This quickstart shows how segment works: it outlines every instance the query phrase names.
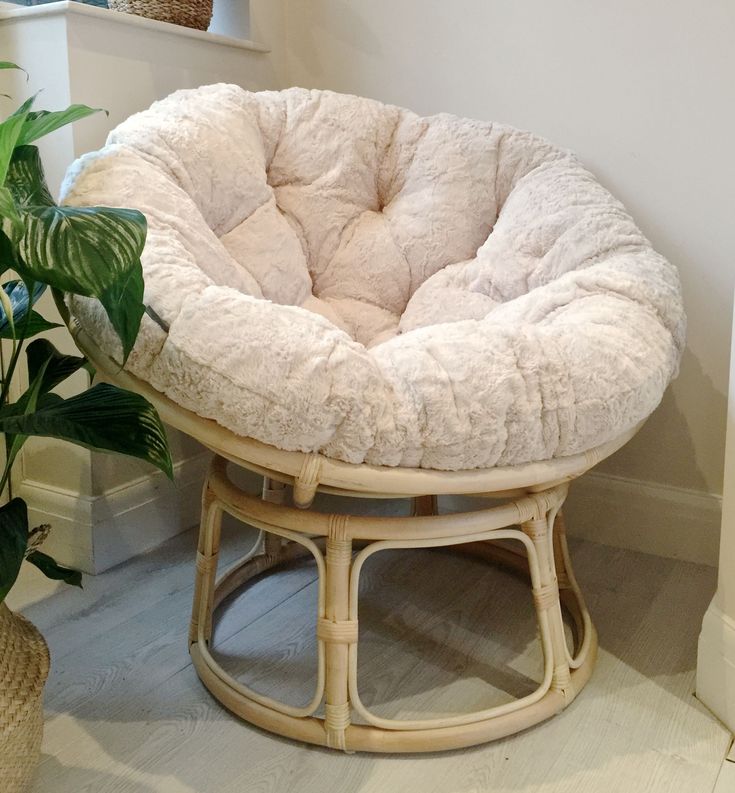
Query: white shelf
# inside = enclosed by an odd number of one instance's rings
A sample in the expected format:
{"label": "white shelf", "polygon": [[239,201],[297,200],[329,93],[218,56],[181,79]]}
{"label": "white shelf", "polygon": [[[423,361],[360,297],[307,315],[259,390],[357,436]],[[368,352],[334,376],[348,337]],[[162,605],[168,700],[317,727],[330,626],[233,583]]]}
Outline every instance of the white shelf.
{"label": "white shelf", "polygon": [[265,53],[270,51],[268,47],[250,40],[246,40],[149,19],[139,16],[115,11],[68,0],[33,6],[13,6],[0,2],[0,22],[37,17],[71,14],[77,14],[91,17],[106,23],[133,26],[230,47]]}

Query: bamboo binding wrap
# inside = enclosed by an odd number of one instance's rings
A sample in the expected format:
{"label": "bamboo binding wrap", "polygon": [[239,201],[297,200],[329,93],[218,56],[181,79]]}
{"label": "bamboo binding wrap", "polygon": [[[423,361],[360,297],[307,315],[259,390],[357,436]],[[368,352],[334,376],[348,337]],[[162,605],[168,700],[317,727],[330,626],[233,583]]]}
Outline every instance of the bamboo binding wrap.
{"label": "bamboo binding wrap", "polygon": [[211,21],[213,9],[213,0],[108,0],[109,8],[118,11],[201,30],[207,30]]}
{"label": "bamboo binding wrap", "polygon": [[10,611],[4,603],[0,603],[0,787],[4,793],[22,793],[29,788],[39,759],[43,727],[43,688],[49,673],[50,663],[48,648],[44,639],[35,627],[23,617]]}

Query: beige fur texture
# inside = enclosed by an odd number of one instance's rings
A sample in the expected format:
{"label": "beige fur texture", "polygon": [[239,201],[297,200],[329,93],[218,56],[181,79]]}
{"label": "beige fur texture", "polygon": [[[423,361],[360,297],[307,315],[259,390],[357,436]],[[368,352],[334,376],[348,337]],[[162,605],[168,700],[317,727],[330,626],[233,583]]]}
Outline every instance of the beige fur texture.
{"label": "beige fur texture", "polygon": [[[347,462],[454,470],[524,463],[577,453],[609,440],[651,414],[678,368],[686,330],[678,274],[651,246],[626,211],[572,155],[531,134],[504,125],[440,115],[427,118],[368,99],[304,89],[254,93],[224,84],[177,92],[117,126],[102,150],[82,157],[70,168],[61,193],[66,204],[129,206],[143,211],[150,227],[143,258],[147,303],[164,322],[168,332],[146,316],[127,368],[184,407],[240,433],[286,450],[317,451]],[[112,356],[120,351],[101,306],[89,298],[69,301],[74,315]]]}

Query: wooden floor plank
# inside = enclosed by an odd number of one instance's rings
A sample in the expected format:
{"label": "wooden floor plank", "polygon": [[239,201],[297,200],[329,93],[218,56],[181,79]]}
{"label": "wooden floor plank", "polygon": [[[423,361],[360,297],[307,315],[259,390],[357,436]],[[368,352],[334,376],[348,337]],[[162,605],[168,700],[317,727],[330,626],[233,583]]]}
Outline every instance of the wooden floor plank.
{"label": "wooden floor plank", "polygon": [[[577,572],[588,595],[601,640],[600,660],[592,681],[568,711],[544,725],[495,744],[439,755],[404,757],[335,754],[280,739],[238,722],[206,694],[187,659],[186,630],[191,595],[192,543],[190,538],[177,538],[161,549],[89,581],[84,593],[65,591],[39,600],[26,588],[30,615],[49,637],[54,663],[48,687],[46,736],[35,793],[319,793],[415,791],[430,793],[590,793],[713,793],[727,793],[729,767],[720,770],[731,736],[692,696],[698,628],[716,579],[710,568],[579,542],[574,544]],[[413,714],[432,704],[441,712],[480,707],[511,693],[522,693],[538,673],[539,657],[530,617],[528,592],[518,578],[459,556],[419,551],[377,554],[366,566],[362,586],[360,671],[362,696],[382,715]],[[259,579],[226,607],[217,635],[218,650],[229,668],[267,693],[282,691],[297,699],[307,696],[314,662],[313,611],[316,595],[313,569],[303,563],[284,573]],[[226,535],[222,555],[232,559],[242,550],[243,541]]]}

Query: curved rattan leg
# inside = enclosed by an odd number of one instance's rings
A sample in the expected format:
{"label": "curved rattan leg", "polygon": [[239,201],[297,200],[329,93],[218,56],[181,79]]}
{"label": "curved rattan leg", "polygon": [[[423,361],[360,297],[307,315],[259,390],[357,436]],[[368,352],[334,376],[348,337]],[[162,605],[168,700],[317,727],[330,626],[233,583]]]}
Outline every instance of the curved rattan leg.
{"label": "curved rattan leg", "polygon": [[210,641],[212,626],[212,614],[214,601],[215,585],[222,519],[222,507],[209,485],[209,474],[203,488],[201,522],[198,542],[194,591],[189,636],[190,645],[198,640],[199,632],[199,625],[204,624],[203,634],[206,641]]}
{"label": "curved rattan leg", "polygon": [[554,553],[553,534],[553,527],[558,508],[553,508],[543,515],[525,522],[521,526],[522,530],[532,541],[536,552],[540,574],[539,586],[533,588],[533,597],[539,623],[545,620],[550,635],[553,666],[551,689],[560,692],[567,704],[573,697],[571,678],[571,671],[568,659],[569,655],[564,629]]}
{"label": "curved rattan leg", "polygon": [[[325,662],[324,641],[318,641],[317,658],[317,680],[315,693],[310,703],[304,706],[294,706],[255,691],[232,677],[213,655],[203,628],[202,616],[207,608],[211,617],[212,604],[216,607],[227,597],[248,581],[271,568],[308,554],[315,559],[319,577],[317,614],[318,624],[325,623],[325,562],[319,546],[309,538],[276,526],[265,525],[256,520],[248,520],[266,534],[274,534],[288,541],[277,555],[270,555],[257,546],[237,562],[217,580],[200,589],[201,594],[195,598],[195,610],[198,606],[198,618],[192,629],[193,640],[189,643],[192,661],[199,677],[214,696],[235,713],[267,729],[290,734],[288,725],[296,725],[308,731],[319,728],[321,735],[317,743],[325,743],[322,721],[311,717],[323,700],[325,684]],[[217,507],[226,512],[233,510],[233,505],[220,500]],[[208,537],[208,521],[202,521],[202,537]],[[235,510],[234,516],[241,517]]]}
{"label": "curved rattan leg", "polygon": [[584,599],[583,594],[574,574],[566,537],[566,528],[563,514],[560,509],[556,516],[553,529],[554,535],[554,555],[561,598],[574,617],[577,634],[579,638],[575,655],[568,654],[568,661],[572,669],[579,667],[585,660],[590,653],[596,654],[597,648],[597,635]]}
{"label": "curved rattan leg", "polygon": [[325,567],[325,613],[317,628],[317,635],[325,644],[326,666],[325,691],[325,714],[324,725],[327,747],[345,750],[345,731],[351,720],[351,710],[348,689],[348,649],[350,644],[357,641],[357,623],[349,619],[350,574],[352,557],[352,543],[346,531],[348,517],[335,515],[326,540]]}
{"label": "curved rattan leg", "polygon": [[[282,505],[285,503],[287,489],[285,484],[272,479],[268,477],[264,477],[263,481],[262,498],[266,502]],[[283,548],[283,538],[270,532],[260,532],[263,536],[263,551],[266,557],[270,560],[275,561],[281,559]]]}
{"label": "curved rattan leg", "polygon": [[[577,603],[578,608],[573,610],[577,636],[584,637],[586,630],[585,621],[582,614],[586,609],[580,592],[573,589],[567,563],[569,556],[566,540],[566,528],[562,510],[560,509],[555,518],[553,529],[553,542],[554,558],[561,601],[566,607],[572,601]],[[582,638],[578,644],[584,639]]]}

